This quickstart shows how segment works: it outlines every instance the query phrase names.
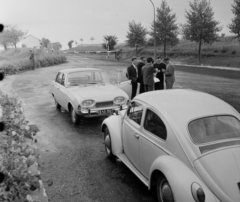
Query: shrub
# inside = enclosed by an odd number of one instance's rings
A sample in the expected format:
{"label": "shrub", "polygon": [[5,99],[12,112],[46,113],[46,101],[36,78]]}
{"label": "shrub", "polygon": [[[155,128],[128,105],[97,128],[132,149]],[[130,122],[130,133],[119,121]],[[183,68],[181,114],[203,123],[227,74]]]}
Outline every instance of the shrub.
{"label": "shrub", "polygon": [[37,141],[34,137],[37,131],[32,130],[25,119],[23,113],[23,109],[20,102],[15,98],[11,98],[6,95],[0,95],[0,101],[2,109],[2,119],[4,123],[5,127],[3,132],[0,132],[0,151],[1,155],[0,162],[0,176],[1,180],[0,185],[0,201],[10,201],[14,202],[21,201],[28,201],[27,198],[31,198],[31,192],[40,188],[41,186],[39,180],[40,176],[38,174],[29,172],[30,168],[36,165],[36,161],[38,158],[37,150],[34,144]]}
{"label": "shrub", "polygon": [[228,47],[226,47],[224,46],[221,51],[222,53],[226,53],[228,51]]}
{"label": "shrub", "polygon": [[214,53],[218,53],[219,52],[216,48],[214,51]]}
{"label": "shrub", "polygon": [[236,50],[234,50],[233,49],[232,54],[236,54]]}

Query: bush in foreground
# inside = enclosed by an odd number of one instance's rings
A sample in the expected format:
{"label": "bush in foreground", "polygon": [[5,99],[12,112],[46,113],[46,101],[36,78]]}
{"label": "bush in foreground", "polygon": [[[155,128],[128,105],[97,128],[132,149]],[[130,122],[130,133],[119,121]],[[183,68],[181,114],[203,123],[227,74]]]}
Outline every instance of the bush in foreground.
{"label": "bush in foreground", "polygon": [[19,101],[15,98],[10,98],[6,95],[0,94],[0,103],[2,110],[2,120],[5,126],[4,131],[0,132],[0,201],[23,202],[32,201],[31,193],[35,190],[40,189],[41,186],[39,172],[34,174],[30,171],[32,167],[37,166],[36,160],[38,157],[37,150],[34,144],[37,140],[33,137],[36,135],[36,129],[35,131],[30,128],[23,114],[23,110]]}

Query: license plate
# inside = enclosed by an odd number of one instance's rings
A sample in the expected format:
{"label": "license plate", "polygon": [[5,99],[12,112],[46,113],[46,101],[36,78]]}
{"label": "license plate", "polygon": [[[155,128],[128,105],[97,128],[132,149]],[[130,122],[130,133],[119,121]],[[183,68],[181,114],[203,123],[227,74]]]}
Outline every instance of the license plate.
{"label": "license plate", "polygon": [[113,110],[112,112],[112,109],[108,109],[104,110],[100,110],[99,109],[98,114],[112,114]]}

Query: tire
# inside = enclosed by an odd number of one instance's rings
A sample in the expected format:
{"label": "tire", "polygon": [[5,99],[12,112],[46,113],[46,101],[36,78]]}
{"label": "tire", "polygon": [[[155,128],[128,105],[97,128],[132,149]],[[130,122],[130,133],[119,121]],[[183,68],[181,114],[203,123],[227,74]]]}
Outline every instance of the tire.
{"label": "tire", "polygon": [[158,179],[157,184],[157,194],[158,202],[175,202],[174,197],[174,195],[171,188],[169,183],[165,177],[164,176],[160,176]]}
{"label": "tire", "polygon": [[104,131],[104,142],[105,148],[107,155],[108,158],[110,159],[114,159],[115,157],[112,152],[111,139],[110,133],[108,127],[106,127]]}
{"label": "tire", "polygon": [[60,111],[61,110],[61,106],[57,101],[55,97],[54,96],[55,105],[56,109]]}
{"label": "tire", "polygon": [[77,114],[76,113],[73,108],[72,106],[71,109],[71,118],[72,122],[74,125],[78,125],[80,122],[80,116]]}

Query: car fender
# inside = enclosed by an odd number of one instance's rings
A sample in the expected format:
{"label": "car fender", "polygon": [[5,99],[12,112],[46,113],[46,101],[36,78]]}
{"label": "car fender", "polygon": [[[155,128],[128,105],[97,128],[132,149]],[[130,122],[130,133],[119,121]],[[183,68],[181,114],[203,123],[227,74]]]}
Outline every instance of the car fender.
{"label": "car fender", "polygon": [[190,201],[194,201],[194,199],[192,195],[191,187],[194,182],[199,184],[202,188],[205,194],[206,198],[205,202],[212,202],[217,201],[215,196],[214,195],[200,178],[188,167],[178,159],[171,156],[165,155],[157,158],[153,163],[150,169],[150,173],[149,174],[150,178],[149,185],[149,190],[151,187],[152,182],[153,178],[153,175],[154,171],[160,171],[167,179],[169,183],[174,194],[175,201],[176,199],[181,202]]}
{"label": "car fender", "polygon": [[111,139],[112,153],[116,156],[120,153],[122,153],[122,146],[121,129],[121,116],[119,115],[112,115],[104,120],[101,127],[102,129],[103,134],[106,126],[108,127]]}

